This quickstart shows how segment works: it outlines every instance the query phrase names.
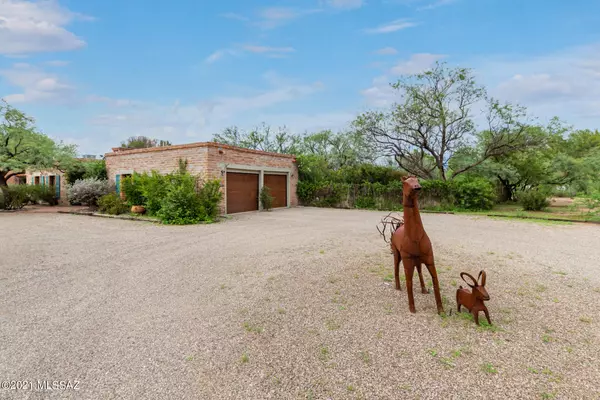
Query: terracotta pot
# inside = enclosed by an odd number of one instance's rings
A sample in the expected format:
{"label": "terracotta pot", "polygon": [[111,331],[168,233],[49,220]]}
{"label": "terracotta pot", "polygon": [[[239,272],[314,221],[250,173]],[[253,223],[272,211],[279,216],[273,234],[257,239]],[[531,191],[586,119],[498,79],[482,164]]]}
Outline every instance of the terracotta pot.
{"label": "terracotta pot", "polygon": [[131,211],[132,213],[141,214],[145,213],[145,207],[137,205],[135,205],[131,207]]}

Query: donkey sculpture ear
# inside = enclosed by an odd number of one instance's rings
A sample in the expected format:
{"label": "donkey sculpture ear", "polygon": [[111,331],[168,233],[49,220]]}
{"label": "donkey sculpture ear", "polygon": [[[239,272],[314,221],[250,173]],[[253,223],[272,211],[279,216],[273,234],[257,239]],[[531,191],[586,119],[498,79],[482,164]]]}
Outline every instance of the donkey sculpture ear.
{"label": "donkey sculpture ear", "polygon": [[408,177],[409,176],[402,176],[401,179],[403,183]]}
{"label": "donkey sculpture ear", "polygon": [[[461,272],[463,273],[460,273],[461,278],[465,281],[466,284],[472,288],[475,288],[473,287],[477,286],[477,280],[471,275],[465,272]],[[471,283],[466,279],[465,278],[466,275],[471,281]]]}
{"label": "donkey sculpture ear", "polygon": [[480,284],[481,286],[485,286],[486,280],[486,272],[482,270],[481,270],[478,277],[478,280],[480,280]]}

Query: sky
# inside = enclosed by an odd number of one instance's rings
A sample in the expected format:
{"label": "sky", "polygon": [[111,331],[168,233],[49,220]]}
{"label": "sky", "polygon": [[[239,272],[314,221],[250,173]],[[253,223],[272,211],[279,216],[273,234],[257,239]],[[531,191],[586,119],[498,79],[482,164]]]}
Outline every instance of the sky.
{"label": "sky", "polygon": [[233,125],[247,131],[264,123],[299,133],[328,129],[342,130],[361,112],[391,107],[399,94],[389,86],[403,74],[419,73],[441,60],[453,66],[470,68],[492,97],[526,106],[530,114],[543,122],[555,116],[576,128],[600,129],[600,0],[279,0],[259,1],[237,0],[103,1],[59,0],[0,0],[0,97],[34,118],[38,129],[54,139],[77,144],[79,154],[104,154],[130,136],[144,135],[178,144],[211,140],[213,134]]}

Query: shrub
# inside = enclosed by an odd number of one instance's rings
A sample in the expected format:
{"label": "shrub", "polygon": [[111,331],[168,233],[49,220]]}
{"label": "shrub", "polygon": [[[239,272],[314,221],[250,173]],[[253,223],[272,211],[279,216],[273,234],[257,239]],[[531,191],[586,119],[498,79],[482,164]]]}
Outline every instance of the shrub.
{"label": "shrub", "polygon": [[64,174],[68,184],[74,184],[76,181],[84,179],[86,174],[86,170],[85,166],[82,162],[78,161],[68,167]]}
{"label": "shrub", "polygon": [[68,199],[71,204],[81,204],[93,207],[97,206],[98,199],[103,196],[115,190],[113,185],[112,185],[106,180],[100,180],[93,178],[88,179],[78,180],[68,187]]}
{"label": "shrub", "polygon": [[145,200],[144,207],[146,208],[146,212],[150,215],[156,215],[162,207],[162,203],[167,194],[167,188],[169,184],[167,176],[162,175],[155,171],[152,171],[151,175],[145,174],[142,175],[138,174],[134,174],[140,181],[141,192]]}
{"label": "shrub", "polygon": [[274,198],[270,193],[270,188],[267,186],[263,186],[260,192],[259,198],[263,209],[264,209],[268,211],[272,208]]}
{"label": "shrub", "polygon": [[161,203],[161,207],[156,214],[164,224],[184,225],[185,224],[194,224],[205,220],[206,215],[201,203],[200,198],[196,192],[196,179],[188,173],[179,173],[167,176],[169,182],[166,188],[166,195]]}
{"label": "shrub", "polygon": [[481,178],[464,178],[453,183],[454,195],[456,201],[455,205],[459,208],[469,210],[491,210],[493,207],[497,197],[492,183],[485,179]]}
{"label": "shrub", "polygon": [[122,200],[120,196],[115,193],[109,193],[99,198],[98,201],[99,211],[112,215],[117,215],[121,214],[126,213],[129,209],[128,205]]}
{"label": "shrub", "polygon": [[199,195],[201,206],[203,207],[206,218],[207,221],[211,222],[216,219],[219,214],[219,204],[222,199],[223,194],[220,189],[220,179],[213,179],[205,182],[199,191]]}
{"label": "shrub", "polygon": [[147,181],[147,175],[134,174],[133,176],[125,178],[121,180],[121,189],[125,195],[126,201],[130,206],[139,205],[143,205],[146,203],[146,199],[143,194],[143,185],[144,181]]}
{"label": "shrub", "polygon": [[528,211],[540,211],[544,209],[550,205],[548,198],[548,192],[545,190],[539,188],[529,189],[530,190],[521,191],[517,194],[517,198],[520,202],[524,209]]}
{"label": "shrub", "polygon": [[31,186],[27,185],[9,185],[9,186],[0,188],[0,209],[11,210],[17,210],[22,209],[25,205],[29,203],[31,196]]}
{"label": "shrub", "polygon": [[58,204],[58,200],[56,197],[56,190],[55,186],[30,186],[36,190],[32,194],[32,199],[34,202],[41,201],[47,203],[51,206],[54,206]]}

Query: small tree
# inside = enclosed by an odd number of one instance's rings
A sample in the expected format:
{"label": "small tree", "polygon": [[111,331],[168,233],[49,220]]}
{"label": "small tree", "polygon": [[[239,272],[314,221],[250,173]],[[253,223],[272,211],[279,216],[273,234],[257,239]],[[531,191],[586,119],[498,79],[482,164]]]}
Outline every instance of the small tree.
{"label": "small tree", "polygon": [[[527,126],[524,121],[526,116],[524,108],[503,104],[487,96],[484,87],[477,85],[471,71],[464,68],[447,69],[443,63],[436,63],[435,67],[423,73],[406,76],[391,86],[401,92],[402,102],[393,106],[390,112],[369,112],[362,115],[355,121],[355,126],[376,144],[385,155],[394,157],[400,168],[421,178],[448,180],[468,171],[491,157],[507,154],[527,144],[525,130]],[[477,104],[486,107],[482,117],[486,122],[485,132],[479,140],[474,158],[465,165],[458,166],[455,170],[449,171],[448,162],[455,153],[476,142],[477,131],[471,108]]]}
{"label": "small tree", "polygon": [[270,189],[268,186],[264,185],[261,190],[260,193],[260,201],[263,209],[267,211],[270,211],[272,207],[274,198],[270,193]]}

